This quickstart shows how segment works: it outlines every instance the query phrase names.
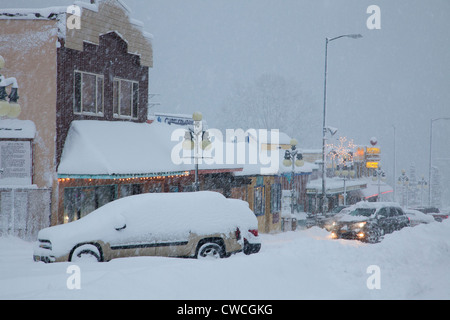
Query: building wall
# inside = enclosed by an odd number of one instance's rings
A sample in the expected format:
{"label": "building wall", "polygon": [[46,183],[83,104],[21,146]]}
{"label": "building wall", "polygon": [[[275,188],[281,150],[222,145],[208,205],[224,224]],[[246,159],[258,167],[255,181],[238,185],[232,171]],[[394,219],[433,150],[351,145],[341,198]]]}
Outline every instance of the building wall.
{"label": "building wall", "polygon": [[[141,65],[139,56],[128,53],[127,41],[121,38],[118,33],[112,32],[100,37],[99,45],[95,45],[90,43],[84,43],[84,51],[79,51],[64,47],[58,49],[58,85],[57,120],[56,162],[58,166],[61,157],[64,144],[70,127],[70,123],[75,120],[93,120],[116,121],[125,120],[113,117],[113,82],[114,78],[119,78],[139,82],[139,102],[138,115],[137,119],[131,119],[126,121],[146,122],[147,118],[148,102],[148,74],[149,68]],[[87,72],[102,75],[104,82],[104,91],[103,95],[104,111],[103,116],[79,114],[74,113],[74,85],[75,71]]]}
{"label": "building wall", "polygon": [[107,0],[99,3],[98,12],[83,8],[81,18],[81,29],[74,29],[66,31],[65,47],[79,51],[84,51],[84,41],[99,45],[99,36],[115,30],[118,30],[123,38],[127,40],[129,53],[138,53],[141,58],[142,66],[153,67],[153,55],[151,41],[142,33],[142,26],[137,22],[130,18],[126,8],[117,0]]}
{"label": "building wall", "polygon": [[[257,217],[258,223],[258,228],[259,232],[263,233],[267,233],[278,232],[281,230],[281,212],[271,212],[271,185],[278,182],[279,177],[269,176],[258,176],[256,177],[251,177],[251,183],[247,187],[248,191],[247,193],[249,205],[251,210],[253,210]],[[257,206],[255,196],[255,191],[256,189],[263,194],[263,198],[264,208],[263,213],[259,212]]]}
{"label": "building wall", "polygon": [[57,71],[56,56],[57,28],[55,20],[16,20],[12,18],[5,20],[0,20],[0,53],[6,61],[5,68],[0,71],[1,74],[7,77],[15,77],[19,85],[19,98],[18,102],[21,106],[22,111],[18,118],[22,120],[30,120],[34,122],[36,127],[36,136],[33,142],[34,160],[33,166],[34,172],[32,183],[41,188],[53,187],[56,179],[55,170],[56,99],[56,75]]}
{"label": "building wall", "polygon": [[[245,194],[250,207],[254,212],[257,217],[258,223],[258,230],[262,233],[267,233],[280,232],[282,223],[281,204],[280,202],[277,209],[273,209],[278,206],[273,206],[272,202],[277,200],[271,198],[274,196],[272,188],[275,184],[279,185],[279,193],[283,190],[291,190],[289,175],[285,176],[254,176],[248,177],[252,181],[247,187]],[[306,211],[307,207],[306,185],[308,180],[309,175],[305,174],[295,176],[295,185],[298,193],[297,204]],[[255,199],[255,192],[258,188],[258,192],[263,192],[263,198],[264,208],[263,212],[259,211],[257,203],[258,199]],[[242,198],[242,190],[236,188],[235,192],[232,195],[233,198]],[[281,203],[281,194],[279,194],[279,200]]]}

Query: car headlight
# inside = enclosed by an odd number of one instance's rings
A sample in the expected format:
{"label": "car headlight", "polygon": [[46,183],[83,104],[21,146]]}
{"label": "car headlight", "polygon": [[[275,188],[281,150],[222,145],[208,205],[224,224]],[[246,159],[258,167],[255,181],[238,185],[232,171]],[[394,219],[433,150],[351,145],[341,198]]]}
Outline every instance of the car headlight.
{"label": "car headlight", "polygon": [[353,228],[359,228],[359,229],[363,228],[366,224],[368,222],[357,222],[359,223],[355,223],[353,226]]}

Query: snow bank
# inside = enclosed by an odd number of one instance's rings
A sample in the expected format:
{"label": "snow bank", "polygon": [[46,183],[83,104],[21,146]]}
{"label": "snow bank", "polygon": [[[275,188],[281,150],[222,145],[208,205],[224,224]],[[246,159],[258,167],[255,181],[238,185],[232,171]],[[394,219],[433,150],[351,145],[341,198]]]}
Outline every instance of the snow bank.
{"label": "snow bank", "polygon": [[[70,263],[45,264],[33,262],[31,244],[14,238],[0,238],[0,299],[208,299],[262,299],[267,300],[288,299],[450,299],[450,219],[441,223],[435,222],[401,230],[387,235],[381,243],[369,244],[347,240],[330,240],[328,232],[316,227],[302,231],[260,235],[262,242],[261,253],[247,256],[241,253],[226,259],[204,261],[156,257],[145,257],[117,259],[107,263],[81,264],[81,290],[69,290],[66,285],[69,275],[65,272]],[[380,268],[380,289],[369,289],[366,282],[371,275],[367,270],[373,264]]]}

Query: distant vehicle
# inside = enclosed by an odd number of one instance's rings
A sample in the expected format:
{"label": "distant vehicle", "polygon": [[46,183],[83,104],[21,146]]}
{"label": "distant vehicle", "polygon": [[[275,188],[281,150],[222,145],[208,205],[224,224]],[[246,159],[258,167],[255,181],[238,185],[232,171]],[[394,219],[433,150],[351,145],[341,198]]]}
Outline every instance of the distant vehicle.
{"label": "distant vehicle", "polygon": [[410,225],[410,221],[401,208],[397,203],[387,202],[360,202],[350,207],[345,209],[347,211],[339,217],[333,224],[331,231],[331,237],[335,239],[341,238],[346,239],[355,239],[366,242],[373,243],[379,242],[385,234],[394,232]]}
{"label": "distant vehicle", "polygon": [[406,209],[404,210],[405,214],[409,217],[411,227],[421,224],[427,224],[435,221],[434,217],[417,210],[410,209]]}
{"label": "distant vehicle", "polygon": [[257,218],[249,208],[248,203],[241,200],[227,199],[220,193],[204,191],[188,193],[151,193],[126,197],[109,203],[76,221],[43,229],[38,234],[38,240],[34,247],[34,261],[52,262],[85,260],[106,261],[116,258],[138,256],[156,256],[206,258],[221,258],[242,250],[247,254],[258,252],[261,246],[257,230]]}
{"label": "distant vehicle", "polygon": [[334,207],[331,211],[330,213],[332,214],[330,215],[334,215],[341,212],[344,209],[350,207],[346,205],[341,205]]}
{"label": "distant vehicle", "polygon": [[432,207],[416,207],[418,208],[413,208],[413,210],[416,210],[432,216],[433,216],[434,219],[439,222],[442,222],[443,220],[448,218],[448,214],[446,213],[441,213],[439,209],[440,208]]}

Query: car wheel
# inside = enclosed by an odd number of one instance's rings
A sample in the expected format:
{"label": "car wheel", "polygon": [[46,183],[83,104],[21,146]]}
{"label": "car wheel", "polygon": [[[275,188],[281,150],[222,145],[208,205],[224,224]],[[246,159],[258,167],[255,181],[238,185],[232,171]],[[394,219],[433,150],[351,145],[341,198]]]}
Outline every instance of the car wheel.
{"label": "car wheel", "polygon": [[374,229],[376,230],[371,230],[368,232],[367,232],[365,240],[369,243],[376,243],[380,242],[381,234],[378,230]]}
{"label": "car wheel", "polygon": [[219,244],[215,243],[208,242],[200,246],[197,253],[197,259],[215,259],[222,258],[223,256],[223,249]]}
{"label": "car wheel", "polygon": [[70,261],[75,262],[81,262],[79,261],[86,262],[101,262],[102,260],[102,256],[98,247],[92,244],[83,244],[85,245],[80,245],[74,248],[70,258]]}

